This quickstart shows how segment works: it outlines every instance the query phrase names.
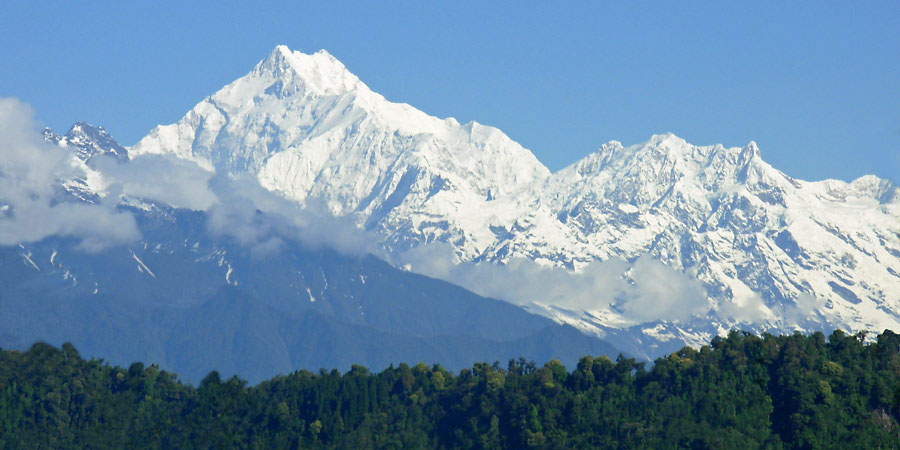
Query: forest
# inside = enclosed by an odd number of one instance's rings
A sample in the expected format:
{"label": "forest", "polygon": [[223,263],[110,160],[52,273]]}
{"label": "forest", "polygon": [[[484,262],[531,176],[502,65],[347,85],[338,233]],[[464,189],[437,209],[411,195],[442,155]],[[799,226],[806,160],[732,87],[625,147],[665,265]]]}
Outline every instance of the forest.
{"label": "forest", "polygon": [[685,348],[647,365],[630,358],[583,357],[571,371],[555,360],[542,365],[520,359],[501,364],[479,363],[456,374],[436,366],[399,364],[374,374],[358,364],[343,374],[337,370],[300,371],[252,385],[236,377],[224,379],[215,371],[196,386],[181,382],[175,374],[136,362],[126,369],[82,358],[70,343],[58,349],[39,342],[26,351],[0,350],[0,448],[631,448],[900,448],[900,335],[887,330],[874,339],[843,332],[760,336],[734,331],[699,349]]}

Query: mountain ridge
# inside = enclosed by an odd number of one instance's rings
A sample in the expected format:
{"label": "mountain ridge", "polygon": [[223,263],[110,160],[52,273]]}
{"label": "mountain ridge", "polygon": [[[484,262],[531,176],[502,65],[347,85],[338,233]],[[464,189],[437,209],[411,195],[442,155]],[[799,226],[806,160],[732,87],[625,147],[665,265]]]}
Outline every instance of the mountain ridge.
{"label": "mountain ridge", "polygon": [[[643,143],[626,147],[614,140],[562,170],[551,173],[532,154],[495,128],[432,117],[405,104],[392,103],[368,88],[327,52],[306,55],[279,46],[249,73],[199,103],[177,123],[157,127],[127,151],[132,159],[147,154],[169,154],[196,162],[208,170],[233,176],[251,176],[262,186],[302,205],[317,204],[379,237],[379,246],[386,255],[393,256],[439,242],[453,249],[453,263],[485,263],[507,265],[520,258],[548,267],[564,267],[576,274],[598,261],[623,260],[621,279],[635,285],[633,273],[645,255],[666,265],[668,279],[698,279],[707,295],[705,310],[698,306],[693,320],[652,319],[617,294],[596,303],[575,308],[539,298],[512,300],[601,337],[636,327],[633,339],[653,340],[657,336],[681,336],[678,342],[699,341],[730,328],[749,327],[756,331],[814,330],[829,322],[854,329],[900,326],[900,200],[900,189],[890,181],[867,175],[851,182],[831,180],[808,182],[791,178],[765,162],[755,141],[743,147],[695,146],[670,133],[655,135]],[[428,274],[459,282],[450,271]]]}

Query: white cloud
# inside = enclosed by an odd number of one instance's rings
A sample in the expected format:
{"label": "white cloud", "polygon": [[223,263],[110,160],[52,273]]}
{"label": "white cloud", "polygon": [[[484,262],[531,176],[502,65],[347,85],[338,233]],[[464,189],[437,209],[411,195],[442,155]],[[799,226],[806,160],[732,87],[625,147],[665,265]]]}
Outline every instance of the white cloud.
{"label": "white cloud", "polygon": [[766,320],[770,320],[774,318],[774,312],[766,306],[764,301],[760,294],[750,291],[745,292],[735,292],[732,300],[720,302],[719,309],[720,314],[738,321],[754,323],[760,323]]}
{"label": "white cloud", "polygon": [[617,258],[591,263],[577,272],[557,267],[547,267],[527,259],[515,259],[504,265],[485,263],[455,263],[452,248],[446,244],[429,244],[414,248],[397,257],[395,262],[415,272],[453,282],[481,295],[497,298],[521,305],[540,303],[576,310],[595,311],[615,308],[627,319],[637,323],[659,319],[672,320],[686,320],[692,316],[706,314],[709,309],[708,298],[701,283],[689,274],[681,273],[647,256],[640,258],[632,264]]}
{"label": "white cloud", "polygon": [[101,172],[108,191],[131,197],[148,199],[165,203],[173,207],[207,211],[219,201],[208,185],[214,173],[203,169],[194,163],[165,155],[150,155],[140,155],[124,163],[110,157],[92,158],[91,166]]}
{"label": "white cloud", "polygon": [[786,327],[803,327],[805,322],[812,320],[819,321],[813,315],[819,315],[829,321],[841,322],[823,310],[819,310],[820,302],[814,295],[807,293],[801,293],[792,302],[785,302],[768,306],[760,294],[749,290],[743,293],[736,293],[730,301],[721,302],[719,306],[719,315],[741,322],[758,324],[768,322]]}
{"label": "white cloud", "polygon": [[626,300],[621,307],[628,317],[642,321],[648,321],[657,319],[678,320],[686,320],[692,316],[705,314],[710,310],[707,295],[701,283],[695,278],[677,271],[657,260],[645,255],[636,261],[630,271],[633,284],[626,291]]}
{"label": "white cloud", "polygon": [[329,248],[345,255],[358,256],[376,252],[375,239],[356,226],[351,218],[336,218],[325,208],[312,203],[302,206],[262,187],[255,179],[239,178],[235,179],[217,175],[211,179],[210,187],[220,200],[208,210],[208,228],[213,234],[230,236],[243,245],[249,246],[260,255],[279,249],[284,241],[297,242],[309,249]]}
{"label": "white cloud", "polygon": [[85,176],[85,172],[74,159],[71,153],[53,145],[45,143],[36,131],[30,107],[16,99],[0,99],[0,208],[4,209],[0,215],[0,245],[12,245],[40,240],[53,235],[81,238],[81,248],[93,251],[112,245],[130,242],[139,239],[140,235],[133,217],[127,214],[116,211],[112,205],[59,202],[60,181]]}

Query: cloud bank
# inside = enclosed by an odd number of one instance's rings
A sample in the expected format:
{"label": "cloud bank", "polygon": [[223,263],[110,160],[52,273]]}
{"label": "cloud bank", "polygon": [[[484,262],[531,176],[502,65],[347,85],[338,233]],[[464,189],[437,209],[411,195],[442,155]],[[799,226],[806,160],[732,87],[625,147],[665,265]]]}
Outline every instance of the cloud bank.
{"label": "cloud bank", "polygon": [[[617,258],[590,263],[577,273],[564,268],[544,266],[528,259],[513,259],[506,265],[486,263],[456,263],[453,247],[443,243],[433,243],[414,248],[390,259],[395,264],[417,273],[451,282],[484,296],[500,299],[524,306],[536,303],[576,311],[612,311],[622,320],[631,325],[659,320],[674,321],[688,321],[693,318],[715,315],[739,323],[761,324],[766,322],[801,328],[816,312],[819,303],[813,295],[803,294],[792,303],[769,306],[758,293],[748,292],[729,301],[719,303],[716,313],[702,282],[692,273],[679,271],[646,254],[631,263]],[[833,318],[823,316],[827,321]]]}
{"label": "cloud bank", "polygon": [[481,295],[505,300],[520,305],[538,303],[573,310],[593,311],[613,309],[625,319],[637,323],[659,319],[674,320],[686,320],[695,315],[705,315],[710,309],[708,297],[701,283],[690,275],[679,272],[648,256],[643,256],[632,264],[617,258],[591,263],[576,273],[563,268],[544,266],[528,259],[513,259],[506,265],[483,263],[455,263],[453,250],[449,245],[437,243],[420,246],[398,255],[395,262],[415,272],[455,283]]}
{"label": "cloud bank", "polygon": [[220,200],[207,210],[208,215],[207,228],[212,234],[232,237],[261,256],[280,248],[285,241],[297,242],[307,249],[314,250],[328,248],[344,255],[358,257],[377,252],[376,238],[358,227],[350,218],[335,217],[325,206],[310,202],[302,206],[260,186],[256,179],[248,178],[233,178],[222,175],[217,175],[210,180],[210,188]]}

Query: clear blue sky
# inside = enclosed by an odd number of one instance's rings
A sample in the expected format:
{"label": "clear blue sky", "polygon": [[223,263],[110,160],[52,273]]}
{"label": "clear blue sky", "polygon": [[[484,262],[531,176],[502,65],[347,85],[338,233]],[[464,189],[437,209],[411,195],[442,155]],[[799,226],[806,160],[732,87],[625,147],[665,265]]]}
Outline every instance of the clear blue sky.
{"label": "clear blue sky", "polygon": [[0,96],[14,96],[34,106],[38,120],[62,133],[78,119],[105,126],[122,144],[131,145],[158,123],[173,123],[198,101],[248,71],[278,43],[306,52],[326,48],[371,87],[393,101],[404,101],[430,114],[497,126],[533,152],[553,170],[565,167],[612,138],[630,145],[646,140],[651,134],[670,131],[694,143],[739,146],[756,139],[766,160],[791,175],[805,179],[838,178],[847,180],[871,172],[900,182],[900,2],[495,2],[443,2],[438,6],[421,6],[428,2],[302,3],[298,2],[44,2],[4,0],[0,10]]}

